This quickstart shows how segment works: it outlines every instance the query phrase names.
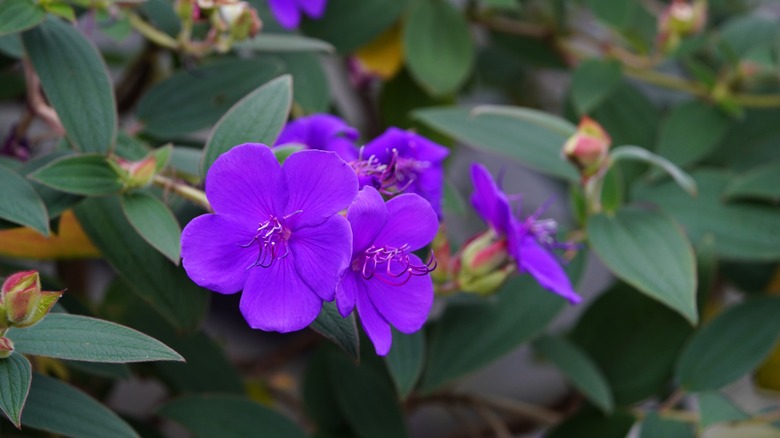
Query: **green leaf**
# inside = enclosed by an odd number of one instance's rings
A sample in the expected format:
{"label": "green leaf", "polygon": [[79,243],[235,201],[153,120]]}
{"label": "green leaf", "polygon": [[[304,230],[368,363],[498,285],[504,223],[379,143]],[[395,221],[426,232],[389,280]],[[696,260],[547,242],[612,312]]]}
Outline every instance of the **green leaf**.
{"label": "green leaf", "polygon": [[170,162],[170,166],[177,171],[185,173],[188,179],[193,176],[198,176],[199,179],[203,150],[190,147],[179,146],[175,146],[172,151]]}
{"label": "green leaf", "polygon": [[597,365],[579,347],[560,337],[544,336],[534,342],[534,350],[551,361],[564,373],[575,387],[579,390],[593,403],[603,411],[608,414],[614,410],[614,401],[608,383]]}
{"label": "green leaf", "polygon": [[694,253],[689,241],[680,228],[670,219],[661,213],[628,207],[620,209],[613,215],[595,215],[588,220],[587,232],[592,248],[613,273],[649,296],[660,301],[681,314],[694,325],[699,320],[696,304],[696,277]]}
{"label": "green leaf", "polygon": [[612,60],[605,61],[594,59],[590,59],[582,63],[573,73],[571,87],[572,100],[577,110],[580,115],[588,114],[592,109],[597,107],[615,91],[621,83],[622,76],[620,64],[616,61]]}
{"label": "green leaf", "polygon": [[126,380],[130,379],[131,373],[130,367],[127,364],[121,363],[87,362],[83,361],[70,361],[66,361],[66,365],[73,370],[92,375],[111,379]]}
{"label": "green leaf", "polygon": [[236,103],[219,121],[212,131],[206,144],[204,151],[202,167],[202,172],[204,176],[212,163],[223,153],[237,145],[250,142],[272,146],[284,125],[286,121],[290,110],[292,97],[292,85],[290,76],[285,75],[270,82],[260,87]]}
{"label": "green leaf", "polygon": [[3,187],[0,191],[0,218],[18,224],[31,227],[45,236],[49,235],[48,214],[44,203],[29,182],[10,168],[0,163],[0,177]]}
{"label": "green leaf", "polygon": [[646,162],[663,170],[671,176],[677,184],[692,196],[696,196],[698,192],[696,181],[689,175],[668,160],[643,148],[635,146],[621,146],[616,148],[610,153],[610,157],[614,163],[623,160],[630,160]]}
{"label": "green leaf", "polygon": [[71,143],[75,149],[86,152],[106,153],[112,149],[117,133],[117,117],[114,93],[105,64],[97,48],[74,27],[58,19],[50,17],[39,26],[24,33],[22,37],[25,49],[36,72],[40,78],[45,95],[56,111]]}
{"label": "green leaf", "polygon": [[409,13],[404,29],[403,39],[406,63],[412,76],[432,95],[444,95],[456,92],[467,79],[473,67],[475,50],[469,27],[462,13],[455,8],[450,2],[441,0],[418,1]]}
{"label": "green leaf", "polygon": [[628,434],[636,419],[633,416],[624,412],[618,412],[611,416],[605,417],[597,411],[593,410],[582,410],[575,415],[568,418],[562,423],[556,426],[553,430],[546,434],[546,438],[625,438]]}
{"label": "green leaf", "polygon": [[736,260],[780,260],[780,212],[776,208],[760,205],[725,202],[722,195],[730,180],[729,174],[714,170],[703,170],[692,174],[697,183],[699,194],[694,198],[683,192],[672,182],[651,186],[636,185],[634,198],[641,201],[655,203],[671,215],[684,227],[692,241],[698,241],[708,234],[714,235],[716,248],[720,258]]}
{"label": "green leaf", "polygon": [[691,391],[703,391],[714,390],[734,381],[755,368],[770,354],[780,335],[780,299],[772,297],[763,297],[754,299],[727,309],[695,334],[682,353],[677,366],[677,377],[684,388]]}
{"label": "green leaf", "polygon": [[[620,85],[602,102],[589,115],[600,124],[609,134],[612,139],[612,144],[616,145],[631,144],[650,147],[654,144],[660,118],[659,112],[655,105],[640,91],[623,80]],[[601,0],[611,4],[613,0]]]}
{"label": "green leaf", "polygon": [[780,34],[776,21],[768,17],[752,14],[735,17],[726,22],[719,31],[720,38],[733,52],[733,56],[738,56],[743,55],[756,46],[772,44]]}
{"label": "green leaf", "polygon": [[[679,166],[685,166],[697,162],[708,155],[718,146],[730,127],[731,120],[727,117],[714,106],[699,100],[694,100],[677,105],[661,124],[656,152]],[[690,129],[694,126],[705,127],[707,129]]]}
{"label": "green leaf", "polygon": [[31,364],[23,355],[18,352],[13,352],[8,358],[0,359],[0,409],[14,424],[18,429],[20,426],[20,419],[29,391],[32,377]]}
{"label": "green leaf", "polygon": [[88,437],[137,438],[138,434],[121,418],[90,396],[76,388],[53,378],[35,373],[25,409],[22,415],[22,425],[60,435],[76,437]]}
{"label": "green leaf", "polygon": [[28,29],[37,25],[43,20],[46,14],[45,10],[31,0],[3,0],[0,4],[0,36],[18,32]]}
{"label": "green leaf", "polygon": [[486,114],[491,114],[510,117],[527,122],[540,127],[545,128],[566,138],[573,136],[576,133],[577,127],[567,120],[558,116],[543,111],[530,108],[510,106],[492,105],[482,105],[475,107],[472,111],[472,116],[478,116]]}
{"label": "green leaf", "polygon": [[657,413],[650,413],[645,418],[642,424],[639,438],[694,438],[697,436],[692,429],[692,425],[688,423],[659,417]]}
{"label": "green leaf", "polygon": [[499,155],[544,173],[573,182],[579,181],[579,177],[575,169],[561,157],[561,151],[567,137],[540,126],[536,123],[500,115],[488,114],[472,117],[469,108],[433,108],[414,111],[414,117],[434,129],[450,136],[479,150]]}
{"label": "green leaf", "polygon": [[702,429],[709,427],[711,425],[724,422],[731,422],[747,420],[751,417],[739,408],[729,399],[724,395],[714,391],[712,392],[703,392],[698,394],[698,398],[700,414],[700,419],[699,424]]}
{"label": "green leaf", "polygon": [[145,123],[144,130],[150,134],[160,137],[172,137],[190,133],[196,130],[212,125],[218,121],[226,111],[247,94],[279,74],[283,67],[280,63],[271,59],[242,59],[228,58],[219,60],[198,68],[179,72],[152,87],[139,102],[137,113],[139,118]]}
{"label": "green leaf", "polygon": [[52,161],[31,174],[30,178],[50,188],[63,192],[88,196],[98,196],[118,193],[122,188],[122,184],[118,175],[108,162],[106,156],[95,154],[84,154],[86,155],[66,156]]}
{"label": "green leaf", "polygon": [[306,34],[332,44],[340,54],[349,54],[371,41],[395,23],[405,10],[408,0],[341,0],[329,3],[322,18],[315,20],[304,20],[301,27]]}
{"label": "green leaf", "polygon": [[755,168],[731,180],[725,189],[724,194],[729,200],[740,199],[753,199],[771,202],[776,202],[780,201],[780,161],[776,161]]}
{"label": "green leaf", "polygon": [[293,76],[293,100],[307,113],[328,112],[331,96],[331,90],[319,56],[309,53],[287,53],[279,56],[286,66],[286,71]]}
{"label": "green leaf", "polygon": [[533,338],[552,320],[565,305],[565,300],[550,292],[543,289],[529,276],[522,276],[510,280],[506,286],[491,300],[475,300],[475,302],[455,302],[450,304],[440,319],[430,327],[427,364],[421,383],[422,390],[428,392],[436,389],[456,378],[478,369],[509,352],[519,345]]}
{"label": "green leaf", "polygon": [[336,50],[332,45],[324,41],[295,34],[287,34],[261,33],[253,38],[243,41],[235,43],[234,47],[240,49],[248,49],[260,52],[317,52],[332,53]]}
{"label": "green leaf", "polygon": [[21,59],[24,55],[24,50],[22,45],[20,36],[17,34],[10,34],[8,35],[0,36],[0,53],[12,58],[17,59]]}
{"label": "green leaf", "polygon": [[412,334],[403,334],[394,329],[392,346],[386,357],[384,358],[397,391],[401,398],[404,399],[409,395],[414,388],[422,372],[425,358],[425,340],[424,331],[421,330]]}
{"label": "green leaf", "polygon": [[175,264],[179,265],[180,253],[181,227],[168,207],[157,198],[146,193],[128,193],[121,196],[122,209],[128,221],[143,239]]}
{"label": "green leaf", "polygon": [[281,414],[264,406],[243,397],[224,395],[192,395],[177,399],[164,405],[159,411],[159,415],[174,421],[182,425],[196,436],[201,437],[221,437],[228,438],[233,437],[240,438],[260,435],[270,438],[303,438],[307,435],[290,420]]}
{"label": "green leaf", "polygon": [[598,19],[612,26],[619,28],[625,28],[632,23],[637,12],[639,2],[632,0],[627,0],[616,2],[609,0],[586,0],[586,4],[591,8]]}
{"label": "green leaf", "polygon": [[324,302],[320,313],[316,320],[309,327],[319,333],[336,344],[355,361],[359,360],[360,350],[359,335],[357,329],[354,313],[349,315],[347,318],[342,318],[335,304],[331,302]]}
{"label": "green leaf", "polygon": [[173,265],[162,255],[140,237],[124,216],[118,199],[112,198],[88,198],[73,209],[77,218],[87,235],[111,265],[131,286],[133,291],[178,329],[187,330],[197,327],[205,312],[208,299],[207,292],[195,285],[181,268]]}
{"label": "green leaf", "polygon": [[14,343],[16,351],[25,354],[91,362],[123,363],[165,360],[184,361],[180,355],[162,343],[138,331],[111,322],[89,317],[60,313],[53,313],[48,315],[39,323],[31,327],[23,329],[10,329],[8,336]]}

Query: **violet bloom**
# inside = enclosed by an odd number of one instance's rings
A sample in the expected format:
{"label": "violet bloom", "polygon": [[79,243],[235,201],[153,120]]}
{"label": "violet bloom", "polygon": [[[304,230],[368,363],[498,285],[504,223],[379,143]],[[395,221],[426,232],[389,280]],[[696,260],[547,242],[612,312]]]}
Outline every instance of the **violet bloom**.
{"label": "violet bloom", "polygon": [[198,216],[186,226],[182,234],[182,255],[184,268],[191,279],[201,286],[223,294],[233,294],[243,289],[240,304],[241,312],[251,327],[269,331],[289,332],[304,328],[316,318],[321,308],[322,300],[332,301],[342,272],[349,266],[352,243],[350,226],[346,219],[336,213],[347,207],[356,196],[358,183],[354,171],[334,153],[321,151],[302,151],[292,154],[281,167],[268,147],[258,144],[243,144],[221,155],[209,169],[206,180],[206,194],[215,213]]}
{"label": "violet bloom", "polygon": [[557,225],[553,219],[538,220],[540,210],[522,221],[513,216],[508,197],[498,186],[486,168],[480,164],[472,164],[471,174],[475,191],[472,197],[472,203],[476,211],[488,224],[496,235],[506,237],[507,241],[507,251],[514,260],[519,273],[527,272],[534,277],[541,286],[563,297],[573,304],[580,302],[581,298],[574,290],[559,260],[552,251],[557,248],[567,246],[556,242]]}
{"label": "violet bloom", "polygon": [[347,211],[347,218],[353,231],[352,260],[337,289],[337,306],[342,316],[348,316],[356,305],[362,324],[378,355],[387,355],[392,341],[391,325],[403,333],[412,333],[420,329],[425,322],[433,300],[433,285],[429,272],[434,268],[411,253],[429,244],[436,234],[438,227],[437,216],[427,201],[414,194],[402,194],[385,203],[381,195],[371,187],[364,187]]}
{"label": "violet bloom", "polygon": [[357,159],[358,151],[355,143],[359,136],[358,131],[339,118],[329,114],[316,114],[297,119],[288,123],[282,131],[276,142],[276,146],[292,143],[302,144],[309,149],[323,150],[336,152],[343,160],[350,162]]}
{"label": "violet bloom", "polygon": [[324,13],[327,4],[327,0],[269,0],[268,3],[272,13],[281,26],[287,29],[294,29],[299,26],[302,14],[304,14],[313,19],[318,19],[322,17]]}
{"label": "violet bloom", "polygon": [[384,194],[393,195],[400,193],[415,193],[421,196],[431,204],[439,217],[441,217],[441,205],[443,194],[443,161],[449,154],[449,150],[415,133],[392,127],[370,142],[361,151],[360,160],[352,163],[359,177],[361,186],[368,185],[372,186]]}

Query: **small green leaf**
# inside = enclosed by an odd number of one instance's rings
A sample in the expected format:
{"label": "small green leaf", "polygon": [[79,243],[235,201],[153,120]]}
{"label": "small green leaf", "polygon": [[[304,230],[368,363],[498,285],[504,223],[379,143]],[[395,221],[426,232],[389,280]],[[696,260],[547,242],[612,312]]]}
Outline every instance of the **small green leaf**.
{"label": "small green leaf", "polygon": [[248,49],[260,52],[317,52],[332,53],[336,50],[332,45],[324,41],[318,39],[305,37],[300,35],[292,34],[261,33],[253,38],[245,41],[237,42],[234,47],[240,49]]}
{"label": "small green leaf", "polygon": [[18,352],[14,352],[9,358],[0,359],[0,409],[14,424],[18,429],[20,426],[20,419],[29,391],[32,377],[31,364],[23,355]]}
{"label": "small green leaf", "polygon": [[181,228],[174,215],[167,206],[154,196],[144,193],[127,193],[121,196],[122,209],[128,221],[144,240],[177,265],[179,264],[180,252]]}
{"label": "small green leaf", "polygon": [[653,165],[663,170],[671,176],[677,184],[692,196],[696,196],[698,192],[696,181],[690,176],[670,161],[643,148],[635,146],[621,146],[616,148],[610,153],[610,157],[613,162],[617,162],[623,160],[632,160],[645,162]]}
{"label": "small green leaf", "polygon": [[699,320],[696,304],[696,277],[694,253],[689,241],[678,225],[666,216],[656,212],[629,207],[620,209],[613,215],[595,215],[589,219],[587,229],[589,240],[594,251],[613,273],[649,296],[660,301],[681,314],[694,325]]}
{"label": "small green leaf", "polygon": [[553,114],[530,108],[509,106],[491,105],[481,105],[474,108],[471,114],[476,117],[482,115],[491,114],[510,117],[530,123],[549,130],[566,138],[572,136],[576,133],[577,127],[567,120]]}
{"label": "small green leaf", "polygon": [[183,359],[180,355],[160,342],[138,331],[107,321],[83,316],[60,313],[48,314],[40,323],[28,328],[10,330],[8,336],[14,343],[16,351],[26,354],[92,362],[125,363],[165,360],[182,361]]}
{"label": "small green leaf", "polygon": [[451,94],[459,89],[468,77],[473,67],[475,50],[468,23],[461,12],[456,9],[450,2],[439,0],[416,2],[409,13],[404,29],[404,50],[407,65],[411,74],[430,94],[437,95]]}
{"label": "small green leaf", "polygon": [[137,438],[138,434],[123,420],[117,415],[93,398],[80,390],[56,379],[35,373],[25,409],[22,415],[22,425],[64,436],[81,437]]}
{"label": "small green leaf", "polygon": [[349,315],[347,318],[342,318],[335,304],[331,302],[324,302],[320,313],[316,320],[309,327],[319,333],[336,344],[354,360],[359,360],[360,349],[359,336],[357,329],[354,313]]}
{"label": "small green leaf", "polygon": [[700,414],[700,419],[699,423],[702,429],[714,424],[725,422],[731,422],[747,420],[751,417],[739,408],[728,398],[724,395],[714,391],[712,392],[703,392],[698,394],[698,398]]}
{"label": "small green leaf", "polygon": [[3,186],[0,192],[0,218],[22,225],[29,226],[45,236],[49,235],[48,213],[43,201],[28,181],[11,169],[0,163],[0,180]]}
{"label": "small green leaf", "polygon": [[646,416],[642,424],[639,438],[694,438],[697,436],[694,432],[691,424],[674,420],[661,418],[654,412]]}
{"label": "small green leaf", "polygon": [[68,139],[75,149],[86,152],[107,153],[113,146],[117,132],[117,115],[114,93],[105,64],[96,47],[73,26],[58,19],[50,17],[39,26],[24,33],[22,37],[25,49],[36,72],[40,78],[42,87],[48,99],[56,111],[66,131]]}
{"label": "small green leaf", "polygon": [[534,342],[534,349],[543,356],[553,362],[569,379],[574,386],[579,390],[593,403],[603,411],[608,414],[614,410],[614,401],[608,383],[596,364],[589,358],[585,352],[575,345],[562,338],[549,336],[543,336]]}
{"label": "small green leaf", "polygon": [[[684,166],[697,162],[708,155],[719,145],[729,128],[731,120],[715,107],[700,100],[693,100],[679,105],[674,108],[663,122],[660,128],[658,143],[656,150],[658,154],[665,157],[670,161],[680,166]],[[692,126],[706,127],[706,129],[691,129]]]}
{"label": "small green leaf", "polygon": [[574,71],[572,79],[571,88],[572,100],[579,114],[584,115],[590,113],[593,109],[597,107],[615,91],[616,91],[621,82],[622,77],[620,64],[616,61],[604,61],[592,59],[584,62]]}
{"label": "small green leaf", "polygon": [[772,297],[763,297],[754,299],[727,309],[695,334],[681,354],[677,367],[677,377],[684,388],[691,391],[702,391],[715,390],[735,380],[754,369],[770,354],[780,335],[780,299]]}
{"label": "small green leaf", "polygon": [[403,334],[394,329],[392,346],[385,360],[398,393],[402,400],[406,398],[414,388],[422,372],[425,359],[425,340],[424,331],[421,330],[412,334]]}
{"label": "small green leaf", "polygon": [[31,0],[3,0],[0,4],[0,36],[18,32],[28,29],[40,23],[44,18],[46,14],[45,10]]}
{"label": "small green leaf", "polygon": [[303,438],[307,436],[290,420],[281,414],[260,404],[243,397],[224,395],[190,395],[165,404],[159,411],[159,415],[174,421],[182,425],[197,437],[243,438],[260,434],[265,438]]}
{"label": "small green leaf", "polygon": [[287,119],[292,104],[292,85],[290,76],[285,75],[270,82],[260,87],[236,103],[222,118],[213,129],[206,144],[204,151],[202,167],[202,174],[205,175],[209,167],[222,153],[239,144],[252,142],[272,146],[284,125]]}
{"label": "small green leaf", "polygon": [[66,156],[55,160],[32,173],[29,177],[34,180],[50,188],[63,192],[88,196],[98,196],[118,193],[122,187],[120,179],[116,172],[108,162],[106,156],[95,154],[84,154],[86,155]]}
{"label": "small green leaf", "polygon": [[757,167],[733,179],[728,185],[725,190],[724,195],[730,199],[754,199],[772,202],[776,202],[780,201],[780,162],[776,161],[768,164]]}

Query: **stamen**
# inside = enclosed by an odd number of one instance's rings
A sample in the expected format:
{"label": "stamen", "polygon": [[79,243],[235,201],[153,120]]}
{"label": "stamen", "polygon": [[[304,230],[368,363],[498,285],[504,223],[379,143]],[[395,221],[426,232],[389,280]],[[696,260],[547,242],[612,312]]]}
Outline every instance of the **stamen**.
{"label": "stamen", "polygon": [[394,148],[390,153],[390,159],[388,163],[381,163],[376,155],[372,155],[366,159],[363,159],[363,149],[361,148],[358,160],[350,163],[359,176],[367,176],[373,179],[375,188],[382,193],[388,195],[395,195],[404,192],[416,181],[418,173],[430,166],[430,162],[424,161],[419,161],[411,158],[401,157],[398,150]]}
{"label": "stamen", "polygon": [[[353,270],[359,271],[364,279],[369,280],[375,278],[391,286],[400,286],[407,283],[414,276],[423,276],[436,269],[437,263],[432,253],[429,261],[423,264],[418,264],[413,261],[409,254],[410,247],[407,243],[399,247],[377,247],[373,245],[363,252],[362,256],[357,257],[353,264]],[[377,269],[380,265],[385,265],[383,269]]]}
{"label": "stamen", "polygon": [[[247,244],[238,244],[243,248],[248,248],[257,243],[259,250],[257,260],[245,269],[256,267],[268,268],[277,260],[283,259],[289,255],[289,251],[287,248],[286,241],[289,236],[288,232],[277,217],[271,216],[269,220],[259,224],[254,237]],[[301,212],[300,210],[283,217],[284,220]]]}

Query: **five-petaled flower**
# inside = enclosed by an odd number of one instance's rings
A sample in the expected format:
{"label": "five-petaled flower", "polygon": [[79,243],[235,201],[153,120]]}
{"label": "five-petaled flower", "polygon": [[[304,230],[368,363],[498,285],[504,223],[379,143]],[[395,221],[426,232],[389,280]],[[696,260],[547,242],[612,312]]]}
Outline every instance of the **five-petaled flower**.
{"label": "five-petaled flower", "polygon": [[499,238],[506,239],[506,251],[516,264],[519,273],[526,272],[533,276],[541,286],[556,293],[574,304],[581,301],[581,296],[577,295],[553,250],[568,245],[559,243],[554,239],[558,227],[553,219],[538,219],[541,209],[522,221],[512,215],[512,209],[508,197],[498,186],[486,168],[480,164],[472,164],[471,174],[475,191],[472,197],[472,203],[476,211],[488,224],[492,232]]}
{"label": "five-petaled flower", "polygon": [[219,157],[211,167],[206,177],[206,194],[215,213],[198,216],[186,226],[182,235],[182,255],[184,268],[195,283],[219,293],[230,294],[243,290],[240,303],[241,312],[251,327],[270,331],[289,332],[305,328],[318,316],[323,300],[333,301],[340,274],[349,266],[352,242],[349,222],[337,212],[348,207],[357,194],[358,185],[354,170],[334,153],[322,151],[301,151],[291,155],[281,167],[268,147],[258,144],[244,144],[233,148]]}
{"label": "five-petaled flower", "polygon": [[428,245],[435,237],[438,227],[437,216],[427,201],[414,194],[404,194],[397,196],[385,203],[380,194],[371,187],[364,187],[346,213],[352,229],[353,243],[352,260],[338,287],[336,302],[341,315],[347,317],[356,306],[364,330],[373,343],[378,355],[387,355],[392,341],[391,325],[403,333],[412,333],[420,329],[425,322],[433,301],[433,285],[429,272],[435,267],[425,263],[412,252]]}
{"label": "five-petaled flower", "polygon": [[276,142],[276,146],[281,146],[287,144],[299,144],[311,149],[331,151],[335,152],[344,160],[350,162],[356,159],[358,155],[358,150],[355,144],[359,136],[358,131],[339,118],[329,114],[315,114],[310,116],[302,117],[287,124],[280,134]]}
{"label": "five-petaled flower", "polygon": [[269,0],[269,6],[273,14],[282,27],[289,29],[297,28],[300,23],[301,17],[304,14],[313,19],[317,19],[323,16],[327,4],[327,0]]}

